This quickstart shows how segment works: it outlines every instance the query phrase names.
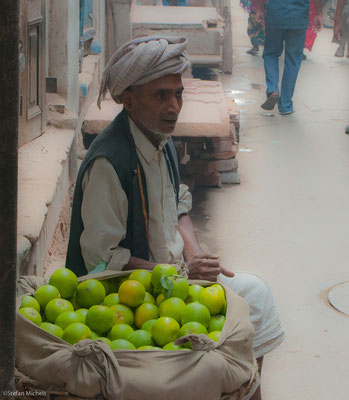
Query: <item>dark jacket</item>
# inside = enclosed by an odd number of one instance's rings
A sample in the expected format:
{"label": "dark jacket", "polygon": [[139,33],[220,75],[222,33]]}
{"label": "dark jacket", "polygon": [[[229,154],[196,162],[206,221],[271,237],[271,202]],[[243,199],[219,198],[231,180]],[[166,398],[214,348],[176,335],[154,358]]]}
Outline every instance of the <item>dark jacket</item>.
{"label": "dark jacket", "polygon": [[[149,250],[146,227],[145,214],[142,203],[141,189],[137,170],[140,172],[146,211],[146,215],[149,215],[149,208],[145,176],[137,155],[135,143],[129,127],[127,113],[123,110],[117,116],[111,124],[102,131],[92,143],[81,165],[79,170],[74,193],[69,240],[66,262],[66,267],[72,270],[78,277],[88,273],[81,252],[80,237],[84,229],[81,213],[81,208],[83,196],[82,185],[84,173],[97,157],[104,157],[110,162],[117,174],[128,199],[128,211],[126,237],[119,243],[114,244],[130,250],[131,256],[149,260]],[[177,155],[171,138],[163,149],[178,205],[179,175]]]}

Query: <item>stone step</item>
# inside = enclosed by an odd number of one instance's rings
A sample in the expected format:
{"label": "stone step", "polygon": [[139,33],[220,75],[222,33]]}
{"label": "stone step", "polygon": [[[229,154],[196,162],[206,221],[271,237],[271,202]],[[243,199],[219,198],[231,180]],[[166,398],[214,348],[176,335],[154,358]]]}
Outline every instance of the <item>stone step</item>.
{"label": "stone step", "polygon": [[17,255],[19,275],[42,275],[45,260],[59,217],[66,194],[71,183],[75,178],[76,166],[71,165],[72,155],[76,149],[75,142],[75,131],[71,129],[58,129],[52,126],[47,129],[45,133],[31,142],[19,148],[18,163],[18,215],[17,219],[18,247]]}

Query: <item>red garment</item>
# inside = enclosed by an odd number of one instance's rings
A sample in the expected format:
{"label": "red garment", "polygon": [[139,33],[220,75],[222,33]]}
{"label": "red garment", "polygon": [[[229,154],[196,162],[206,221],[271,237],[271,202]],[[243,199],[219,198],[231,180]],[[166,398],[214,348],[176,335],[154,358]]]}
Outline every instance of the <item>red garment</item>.
{"label": "red garment", "polygon": [[305,42],[304,48],[309,49],[307,50],[311,51],[317,35],[313,30],[314,24],[314,20],[316,16],[316,8],[313,0],[310,0],[309,24],[309,26],[306,33]]}

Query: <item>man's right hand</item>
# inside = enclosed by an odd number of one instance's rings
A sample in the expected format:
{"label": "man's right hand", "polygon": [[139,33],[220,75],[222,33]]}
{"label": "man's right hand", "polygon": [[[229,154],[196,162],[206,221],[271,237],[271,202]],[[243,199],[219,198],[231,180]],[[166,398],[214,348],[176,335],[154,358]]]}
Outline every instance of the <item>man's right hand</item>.
{"label": "man's right hand", "polygon": [[225,268],[220,265],[219,260],[217,256],[211,253],[203,253],[199,255],[196,255],[187,262],[188,273],[188,277],[191,279],[206,280],[216,282],[219,274],[221,273],[229,277],[233,277],[234,273],[225,269]]}
{"label": "man's right hand", "polygon": [[262,10],[256,9],[256,16],[255,18],[256,22],[264,27],[265,27],[265,23],[264,12]]}
{"label": "man's right hand", "polygon": [[335,23],[334,27],[334,31],[333,32],[335,40],[339,43],[340,42],[342,38],[341,25],[340,23]]}

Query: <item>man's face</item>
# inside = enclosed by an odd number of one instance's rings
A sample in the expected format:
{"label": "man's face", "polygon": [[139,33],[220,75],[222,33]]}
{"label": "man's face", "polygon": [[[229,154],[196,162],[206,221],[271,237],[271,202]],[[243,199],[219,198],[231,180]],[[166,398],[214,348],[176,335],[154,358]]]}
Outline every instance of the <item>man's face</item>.
{"label": "man's face", "polygon": [[133,121],[147,136],[152,135],[161,135],[168,136],[174,131],[179,113],[182,107],[182,97],[183,87],[181,77],[178,73],[174,75],[167,75],[145,84],[137,86],[133,86],[130,91],[125,91],[126,97],[123,101],[125,107]]}

